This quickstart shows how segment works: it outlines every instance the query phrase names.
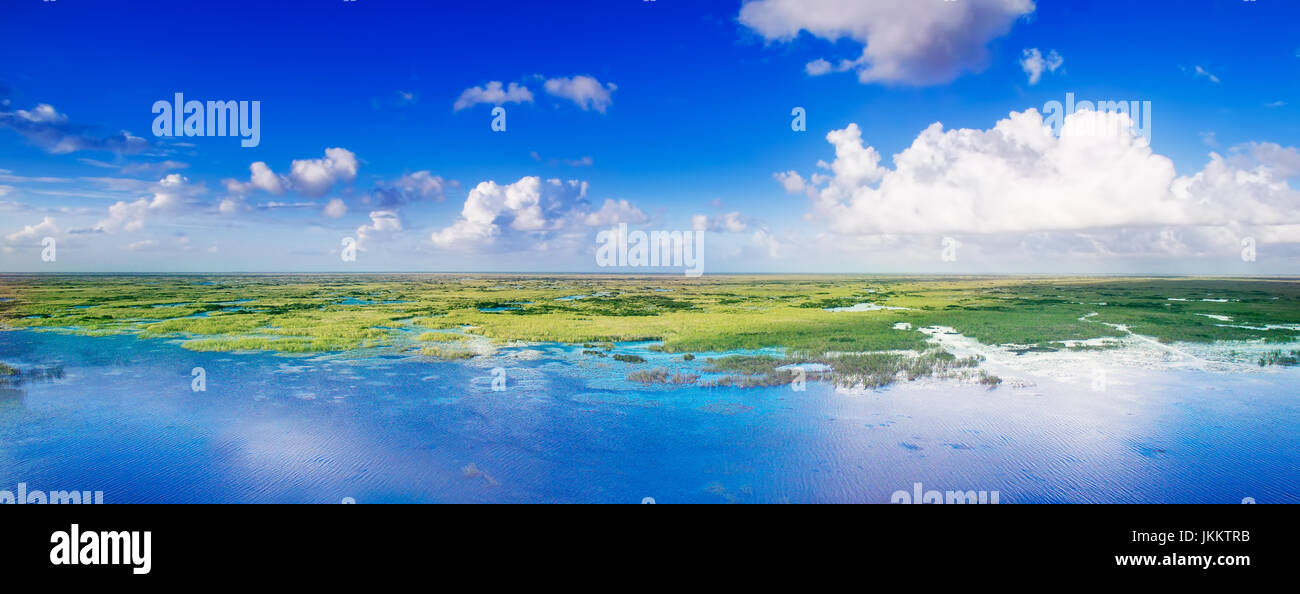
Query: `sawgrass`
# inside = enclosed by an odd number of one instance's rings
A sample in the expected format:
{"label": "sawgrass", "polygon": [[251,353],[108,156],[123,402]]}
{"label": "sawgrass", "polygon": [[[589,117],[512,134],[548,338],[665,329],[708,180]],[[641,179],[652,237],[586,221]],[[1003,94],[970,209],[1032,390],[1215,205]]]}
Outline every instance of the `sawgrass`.
{"label": "sawgrass", "polygon": [[[335,351],[389,345],[407,338],[411,329],[455,330],[493,340],[587,344],[640,341],[661,342],[663,352],[682,353],[777,348],[810,357],[889,351],[925,352],[928,338],[915,329],[942,325],[984,343],[1047,350],[1063,348],[1063,342],[1124,336],[1114,323],[1165,342],[1264,341],[1279,344],[1300,341],[1300,285],[1295,279],[966,277],[816,276],[629,277],[625,276],[406,275],[68,276],[7,276],[0,279],[0,293],[15,300],[0,302],[0,327],[73,332],[89,335],[137,334],[143,338],[183,339],[186,348],[198,350]],[[909,309],[854,312],[825,311],[864,302]],[[415,338],[420,343],[461,341],[459,333],[425,332]],[[484,305],[518,308],[499,312],[481,312]],[[910,323],[910,330],[894,330],[897,322]],[[1198,314],[1230,317],[1225,322]]]}

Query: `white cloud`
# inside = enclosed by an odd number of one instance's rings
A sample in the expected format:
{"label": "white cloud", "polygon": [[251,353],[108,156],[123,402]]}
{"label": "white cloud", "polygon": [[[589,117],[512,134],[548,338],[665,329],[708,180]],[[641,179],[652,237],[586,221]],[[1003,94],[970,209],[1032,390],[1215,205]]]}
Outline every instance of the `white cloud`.
{"label": "white cloud", "polygon": [[159,244],[156,240],[150,239],[133,242],[127,245],[126,249],[133,251],[145,251],[157,248]]}
{"label": "white cloud", "polygon": [[148,217],[156,213],[172,213],[180,211],[186,206],[194,205],[196,197],[207,190],[202,186],[190,184],[189,180],[179,174],[169,174],[152,186],[152,196],[140,198],[132,202],[118,201],[109,207],[107,217],[99,221],[93,228],[97,231],[112,233],[117,232],[134,232],[143,228]]}
{"label": "white cloud", "polygon": [[221,214],[233,214],[243,209],[245,205],[243,201],[236,197],[226,197],[219,203],[218,210]]}
{"label": "white cloud", "polygon": [[143,228],[149,207],[149,201],[143,198],[132,202],[119,201],[109,207],[107,218],[103,219],[96,224],[95,229],[99,231],[112,233],[117,232],[134,232]]}
{"label": "white cloud", "polygon": [[403,224],[397,212],[392,210],[377,210],[369,213],[371,223],[359,226],[356,232],[357,236],[357,249],[362,250],[367,249],[372,242],[403,230]]}
{"label": "white cloud", "polygon": [[285,190],[285,181],[279,176],[273,173],[267,165],[263,162],[256,162],[250,165],[250,183],[252,187],[260,189],[276,195],[282,195]]}
{"label": "white cloud", "polygon": [[44,237],[56,235],[59,231],[54,219],[48,216],[43,218],[41,222],[34,225],[27,225],[21,230],[7,235],[6,239],[9,244],[16,245],[21,245],[38,244]]}
{"label": "white cloud", "polygon": [[153,163],[140,163],[127,165],[121,168],[120,172],[126,175],[149,174],[159,174],[176,169],[185,169],[189,167],[188,163],[172,160],[164,160],[164,161]]}
{"label": "white cloud", "polygon": [[[545,160],[548,165],[553,166],[561,164],[573,167],[588,167],[594,165],[594,158],[590,156],[585,156],[575,159],[563,159],[551,158]],[[536,151],[530,151],[529,155],[534,161],[543,162],[543,157]]]}
{"label": "white cloud", "polygon": [[767,228],[760,228],[754,230],[751,236],[751,242],[756,246],[762,249],[768,259],[778,259],[784,257],[790,248],[790,243],[779,238]]}
{"label": "white cloud", "polygon": [[[120,154],[138,152],[148,147],[148,142],[123,130],[109,136],[99,136],[88,133],[90,127],[71,123],[67,117],[48,104],[39,104],[30,110],[0,111],[0,128],[12,129],[51,154],[64,154],[83,150],[112,152]],[[5,107],[8,102],[3,102],[0,107]]]}
{"label": "white cloud", "polygon": [[405,174],[394,181],[377,184],[373,191],[364,198],[365,203],[381,208],[390,209],[412,202],[427,200],[441,201],[445,199],[445,191],[450,188],[459,187],[459,182],[445,179],[426,170]]}
{"label": "white cloud", "polygon": [[484,86],[467,88],[456,100],[453,107],[454,111],[459,111],[481,103],[500,105],[507,103],[531,103],[533,99],[533,93],[525,87],[513,82],[509,83],[508,87],[503,87],[503,83],[499,81],[491,81]]}
{"label": "white cloud", "polygon": [[6,169],[0,169],[0,182],[23,183],[66,183],[72,181],[72,178],[50,177],[34,177],[13,175],[13,171]]}
{"label": "white cloud", "polygon": [[620,200],[606,199],[604,203],[600,209],[587,215],[584,220],[585,224],[589,226],[612,226],[620,223],[639,224],[646,222],[649,218],[643,211],[626,200]]}
{"label": "white cloud", "polygon": [[693,220],[693,226],[697,229],[705,229],[711,232],[743,233],[751,227],[751,220],[737,211],[732,211],[717,217],[709,217],[705,215],[694,215]]}
{"label": "white cloud", "polygon": [[1039,82],[1044,72],[1055,72],[1063,63],[1063,57],[1055,50],[1051,50],[1045,58],[1037,47],[1023,50],[1020,64],[1023,70],[1028,76],[1028,84],[1032,86]]}
{"label": "white cloud", "polygon": [[67,122],[67,116],[60,113],[48,104],[40,104],[31,110],[17,110],[13,113],[18,117],[34,123],[52,123],[61,124]]}
{"label": "white cloud", "polygon": [[283,195],[290,182],[283,176],[275,174],[265,162],[258,161],[250,164],[250,178],[248,182],[242,182],[232,179],[227,179],[223,182],[228,193],[241,196],[256,190],[261,190],[276,195]]}
{"label": "white cloud", "polygon": [[[539,248],[555,236],[580,232],[591,214],[586,198],[588,183],[576,180],[543,179],[531,175],[506,186],[492,181],[481,182],[469,192],[460,217],[450,226],[432,233],[431,240],[437,246],[445,248],[463,248],[493,246],[504,249],[531,247]],[[623,208],[622,204],[616,203],[613,209]],[[600,220],[602,216],[598,214],[593,221]],[[628,212],[635,209],[628,203]]]}
{"label": "white cloud", "polygon": [[604,85],[591,76],[579,75],[569,78],[553,78],[545,81],[544,88],[549,94],[570,100],[584,110],[594,109],[601,113],[605,113],[607,108],[612,102],[611,94],[618,88],[612,83]]}
{"label": "white cloud", "polygon": [[1275,177],[1286,179],[1293,178],[1300,175],[1300,151],[1295,147],[1283,147],[1275,143],[1267,143],[1251,142],[1234,146],[1229,152],[1233,154],[1232,161],[1238,168],[1248,168],[1255,164],[1268,168]]}
{"label": "white cloud", "polygon": [[1057,137],[1035,109],[1012,114],[988,130],[958,129],[945,131],[938,122],[925,129],[908,148],[893,157],[894,168],[881,167],[879,152],[864,143],[856,123],[826,135],[836,152],[835,162],[823,165],[832,174],[812,189],[814,219],[822,221],[831,232],[843,236],[891,236],[913,234],[1017,234],[1041,232],[1085,232],[1105,240],[1125,228],[1173,227],[1246,229],[1300,224],[1300,196],[1285,180],[1300,173],[1300,150],[1271,144],[1242,145],[1227,157],[1211,152],[1209,163],[1196,175],[1177,177],[1171,160],[1154,152],[1139,134],[1101,137],[1072,134],[1072,130],[1093,130],[1100,118],[1115,129],[1132,122],[1109,120],[1128,116],[1115,113],[1078,112],[1067,117],[1063,134]]}
{"label": "white cloud", "polygon": [[344,148],[326,148],[324,158],[295,160],[291,162],[290,172],[287,176],[275,173],[265,162],[258,161],[250,164],[250,176],[247,182],[227,178],[223,183],[230,196],[222,204],[221,212],[234,212],[242,202],[239,198],[258,190],[279,196],[284,194],[291,189],[304,196],[316,198],[330,193],[338,183],[349,183],[356,179],[359,168],[359,162],[354,153]]}
{"label": "white cloud", "polygon": [[817,59],[809,62],[805,65],[805,72],[810,76],[820,76],[831,72],[833,68],[830,62],[822,58]]}
{"label": "white cloud", "polygon": [[326,148],[324,159],[293,160],[289,176],[295,189],[304,196],[319,197],[329,193],[337,182],[349,183],[355,179],[359,166],[355,154],[345,148]]}
{"label": "white cloud", "polygon": [[150,207],[159,210],[170,210],[180,206],[182,201],[194,193],[194,187],[189,185],[189,180],[178,174],[169,174],[161,179],[155,188],[154,196],[150,202]]}
{"label": "white cloud", "polygon": [[[1034,0],[961,0],[957,2],[871,2],[860,0],[754,0],[743,5],[739,15],[739,21],[768,40],[792,41],[803,31],[831,42],[847,38],[863,46],[861,57],[842,61],[840,69],[856,69],[860,82],[926,85],[949,82],[965,72],[982,70],[987,62],[987,44],[1010,31],[1017,19],[1034,11]],[[824,60],[804,67],[809,74],[825,73],[830,64]]]}
{"label": "white cloud", "polygon": [[270,201],[256,205],[258,208],[263,210],[286,209],[314,209],[318,204],[314,202],[291,202]]}
{"label": "white cloud", "polygon": [[[444,191],[449,183],[441,177],[433,175],[428,170],[424,170],[404,175],[396,182],[395,186],[410,194],[426,199],[442,199]],[[455,181],[450,183],[455,186]]]}
{"label": "white cloud", "polygon": [[348,209],[345,203],[341,199],[335,198],[328,202],[323,211],[324,215],[331,218],[339,218],[345,215]]}
{"label": "white cloud", "polygon": [[785,172],[778,172],[774,174],[774,178],[780,182],[788,193],[796,193],[803,192],[807,184],[800,174],[793,170]]}
{"label": "white cloud", "polygon": [[1212,82],[1217,84],[1220,83],[1220,79],[1215,75],[1205,69],[1197,64],[1192,72],[1194,76],[1206,78]]}

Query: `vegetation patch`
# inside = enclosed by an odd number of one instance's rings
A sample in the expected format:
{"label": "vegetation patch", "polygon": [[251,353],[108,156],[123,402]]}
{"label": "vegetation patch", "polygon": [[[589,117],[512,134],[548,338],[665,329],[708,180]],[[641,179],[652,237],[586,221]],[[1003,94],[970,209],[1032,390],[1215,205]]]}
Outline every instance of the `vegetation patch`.
{"label": "vegetation patch", "polygon": [[427,356],[434,357],[445,360],[460,360],[472,358],[478,354],[476,351],[462,346],[454,345],[434,345],[421,349],[421,354]]}
{"label": "vegetation patch", "polygon": [[1300,350],[1292,350],[1288,353],[1281,350],[1275,350],[1267,353],[1259,359],[1259,366],[1264,367],[1273,365],[1286,366],[1293,366],[1300,365]]}
{"label": "vegetation patch", "polygon": [[[709,360],[708,372],[728,374],[714,381],[712,385],[744,387],[786,385],[800,376],[794,368],[805,365],[809,368],[803,373],[804,379],[821,379],[827,377],[837,386],[875,388],[883,387],[901,380],[913,381],[924,377],[943,376],[957,370],[977,367],[983,358],[978,357],[958,358],[943,349],[931,348],[919,353],[879,352],[796,358],[739,355]],[[820,371],[824,365],[830,372]]]}
{"label": "vegetation patch", "polygon": [[446,332],[425,332],[416,337],[416,340],[422,342],[462,342],[470,338],[465,335]]}
{"label": "vegetation patch", "polygon": [[699,374],[677,371],[671,371],[666,368],[661,367],[648,370],[640,370],[629,373],[626,377],[627,380],[645,384],[677,384],[679,385],[695,383],[699,378]]}
{"label": "vegetation patch", "polygon": [[[553,342],[582,345],[585,354],[612,353],[615,343],[650,341],[667,353],[725,352],[737,350],[781,349],[790,359],[837,361],[837,376],[846,377],[861,366],[866,383],[874,383],[890,368],[930,362],[928,336],[914,329],[941,325],[987,345],[1010,345],[1025,352],[1068,349],[1078,351],[1120,348],[1129,331],[1168,343],[1263,342],[1280,346],[1300,341],[1300,282],[1289,278],[922,277],[815,275],[687,277],[654,276],[380,275],[103,276],[97,275],[8,275],[0,279],[0,295],[7,296],[0,309],[0,328],[79,333],[88,336],[128,335],[179,340],[187,349],[213,351],[331,352],[406,344],[412,328],[430,330],[415,336],[418,344],[461,345],[473,336],[496,342]],[[783,373],[746,373],[736,370],[734,382],[783,381]],[[828,312],[827,308],[850,306],[867,301],[908,309]],[[847,353],[879,353],[859,360],[845,358]],[[1286,353],[1266,364],[1285,364]],[[935,360],[930,366],[940,368],[951,363]]]}

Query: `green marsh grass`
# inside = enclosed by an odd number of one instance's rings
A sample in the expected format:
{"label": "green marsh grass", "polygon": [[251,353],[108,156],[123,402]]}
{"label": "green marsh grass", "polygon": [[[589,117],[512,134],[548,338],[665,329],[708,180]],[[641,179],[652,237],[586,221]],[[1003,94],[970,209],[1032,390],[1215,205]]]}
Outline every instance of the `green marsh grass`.
{"label": "green marsh grass", "polygon": [[[0,293],[15,300],[0,303],[0,327],[78,333],[93,336],[134,333],[142,338],[181,339],[188,349],[320,352],[370,348],[410,342],[409,331],[424,329],[415,342],[456,343],[462,334],[483,337],[493,342],[560,342],[610,350],[616,342],[653,341],[670,354],[777,348],[814,359],[848,353],[927,352],[928,337],[915,329],[942,325],[984,343],[1033,350],[1113,348],[1106,342],[1127,334],[1111,324],[1166,342],[1260,341],[1281,345],[1300,341],[1300,283],[1288,278],[1262,279],[1066,277],[923,277],[826,275],[685,277],[464,275],[30,276],[13,275],[0,278]],[[910,309],[863,312],[829,312],[824,309],[866,302]],[[876,377],[872,364],[889,365],[886,360],[864,361],[863,377]],[[479,311],[484,303],[519,308],[500,312]],[[1066,347],[1064,342],[1098,339],[1101,344]],[[912,329],[893,329],[901,321]],[[560,300],[578,294],[589,298]]]}

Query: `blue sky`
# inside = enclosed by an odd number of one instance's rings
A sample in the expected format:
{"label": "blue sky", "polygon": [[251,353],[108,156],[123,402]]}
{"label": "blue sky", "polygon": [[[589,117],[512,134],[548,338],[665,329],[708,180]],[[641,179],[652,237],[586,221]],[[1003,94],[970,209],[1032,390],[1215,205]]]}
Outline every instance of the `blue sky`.
{"label": "blue sky", "polygon": [[[1117,272],[1270,274],[1295,272],[1300,255],[1300,199],[1293,188],[1300,166],[1300,34],[1295,26],[1300,7],[1291,1],[1069,2],[1006,0],[871,2],[865,0],[641,1],[454,3],[343,2],[183,4],[8,1],[0,31],[0,271],[595,271],[596,233],[620,221],[642,229],[688,229],[704,221],[709,272]],[[1151,101],[1150,146],[1126,136],[1099,147],[1041,138],[1031,121],[1010,118],[1070,94],[1089,100]],[[188,99],[260,101],[260,145],[248,149],[225,137],[154,137],[152,105],[178,92]],[[499,97],[457,109],[458,98],[495,84],[527,89],[528,100],[506,102],[506,131],[490,128]],[[356,262],[340,259],[341,238],[360,240]],[[791,130],[792,108],[806,109],[807,131]],[[58,241],[55,261],[40,258],[45,237]],[[265,173],[260,185],[249,169],[257,162]],[[947,238],[960,247],[942,258]]]}

